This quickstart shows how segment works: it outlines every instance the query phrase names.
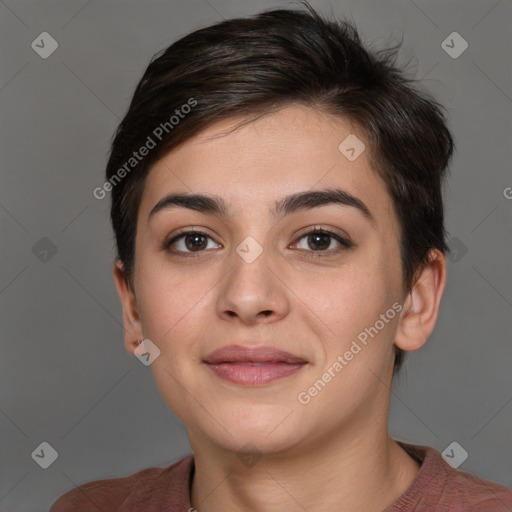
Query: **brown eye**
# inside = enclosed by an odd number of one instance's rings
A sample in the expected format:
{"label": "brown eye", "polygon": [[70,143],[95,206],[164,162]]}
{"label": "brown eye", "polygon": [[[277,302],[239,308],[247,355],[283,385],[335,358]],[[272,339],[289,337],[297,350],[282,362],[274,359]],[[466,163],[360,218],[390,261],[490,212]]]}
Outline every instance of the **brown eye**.
{"label": "brown eye", "polygon": [[[214,241],[211,237],[205,233],[198,231],[185,231],[173,238],[165,244],[164,248],[170,252],[177,253],[186,253],[201,252],[208,248],[208,239]],[[174,246],[174,251],[169,249]]]}
{"label": "brown eye", "polygon": [[329,248],[331,240],[331,236],[327,234],[323,233],[316,233],[308,235],[307,241],[309,246],[314,250],[320,250]]}
{"label": "brown eye", "polygon": [[205,235],[195,233],[193,234],[184,235],[184,239],[186,248],[192,251],[199,250],[206,248],[207,244]]}
{"label": "brown eye", "polygon": [[[330,254],[351,247],[352,244],[347,240],[337,234],[327,230],[315,229],[315,230],[308,232],[301,236],[298,240],[306,239],[305,243],[305,247],[300,247],[298,243],[299,248],[311,252],[326,253]],[[332,248],[331,246],[334,241],[339,246]]]}

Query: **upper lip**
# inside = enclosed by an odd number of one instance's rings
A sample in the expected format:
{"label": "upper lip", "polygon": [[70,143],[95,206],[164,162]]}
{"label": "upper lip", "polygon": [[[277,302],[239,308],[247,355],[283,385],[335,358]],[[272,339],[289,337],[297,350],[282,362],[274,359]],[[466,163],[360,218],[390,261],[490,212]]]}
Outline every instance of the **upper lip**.
{"label": "upper lip", "polygon": [[271,346],[257,346],[253,347],[238,345],[229,345],[213,351],[203,361],[209,364],[239,362],[253,362],[262,363],[266,362],[271,363],[283,362],[291,364],[298,363],[306,363],[305,360],[288,352],[276,348]]}

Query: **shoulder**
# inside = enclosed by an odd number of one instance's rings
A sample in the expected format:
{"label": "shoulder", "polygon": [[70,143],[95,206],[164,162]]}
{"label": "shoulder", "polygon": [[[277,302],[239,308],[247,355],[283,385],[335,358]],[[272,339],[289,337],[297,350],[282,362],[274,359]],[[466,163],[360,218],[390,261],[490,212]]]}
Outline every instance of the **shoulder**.
{"label": "shoulder", "polygon": [[453,470],[453,472],[447,480],[447,484],[443,494],[447,502],[465,504],[468,510],[475,512],[512,512],[512,490],[500,484],[481,478],[469,473],[459,470]]}
{"label": "shoulder", "polygon": [[512,512],[512,490],[502,485],[476,476],[472,474],[453,467],[445,460],[440,452],[433,447],[410,444],[398,441],[401,446],[414,458],[421,463],[420,471],[407,491],[389,510],[417,510],[467,512]]}
{"label": "shoulder", "polygon": [[61,495],[52,505],[49,512],[87,512],[104,510],[113,511],[122,505],[140,489],[151,487],[161,481],[161,477],[165,476],[165,482],[168,484],[178,477],[182,476],[188,467],[192,457],[188,455],[166,468],[154,467],[144,469],[125,477],[97,480],[82,484]]}

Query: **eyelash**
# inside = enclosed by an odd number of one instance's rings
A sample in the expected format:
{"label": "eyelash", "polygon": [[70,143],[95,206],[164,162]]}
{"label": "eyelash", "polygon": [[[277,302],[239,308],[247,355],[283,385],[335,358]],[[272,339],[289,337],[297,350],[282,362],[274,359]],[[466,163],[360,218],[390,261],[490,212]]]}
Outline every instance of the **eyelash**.
{"label": "eyelash", "polygon": [[[341,244],[341,246],[335,249],[314,251],[301,249],[299,250],[308,253],[307,257],[314,258],[330,256],[334,253],[340,252],[352,247],[352,243],[334,232],[317,227],[300,235],[294,243],[294,245],[304,238],[310,235],[320,234],[329,236]],[[206,233],[199,230],[188,229],[179,232],[178,234],[168,241],[164,242],[163,249],[167,251],[173,255],[177,255],[185,257],[200,257],[205,250],[197,251],[170,251],[169,249],[171,245],[187,235],[200,235],[209,238],[213,240],[211,236]]]}

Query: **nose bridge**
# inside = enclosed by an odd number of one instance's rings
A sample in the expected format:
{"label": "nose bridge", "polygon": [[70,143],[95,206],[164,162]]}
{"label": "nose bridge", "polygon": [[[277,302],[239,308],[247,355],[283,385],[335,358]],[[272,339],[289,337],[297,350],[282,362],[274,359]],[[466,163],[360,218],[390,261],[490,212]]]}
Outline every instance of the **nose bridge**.
{"label": "nose bridge", "polygon": [[[282,315],[286,301],[273,270],[271,251],[268,247],[268,240],[262,235],[249,235],[242,240],[234,249],[229,259],[231,270],[226,277],[219,295],[218,304],[219,314],[232,316],[235,314],[245,321],[253,321],[259,314],[264,312],[266,317],[272,312]],[[256,236],[261,239],[262,243],[256,240]]]}
{"label": "nose bridge", "polygon": [[263,240],[263,236],[257,236],[262,241],[261,245],[254,236],[250,235],[246,237],[235,247],[230,259],[233,268],[229,279],[237,284],[238,287],[243,286],[256,287],[258,294],[268,293],[271,288],[271,273],[267,267],[271,265],[270,258],[270,252],[267,241]]}

